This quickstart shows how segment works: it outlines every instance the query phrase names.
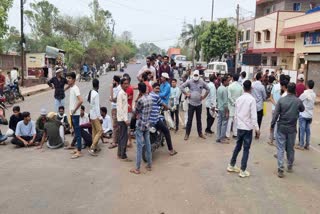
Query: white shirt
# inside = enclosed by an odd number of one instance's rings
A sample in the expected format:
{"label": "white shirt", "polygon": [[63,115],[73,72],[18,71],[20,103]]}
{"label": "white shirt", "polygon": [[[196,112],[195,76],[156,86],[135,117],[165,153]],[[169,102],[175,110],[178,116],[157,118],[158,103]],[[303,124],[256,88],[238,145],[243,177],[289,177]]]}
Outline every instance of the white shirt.
{"label": "white shirt", "polygon": [[103,133],[107,133],[107,132],[112,130],[112,126],[111,119],[109,115],[106,115],[104,118],[102,117],[103,124],[102,122]]}
{"label": "white shirt", "polygon": [[237,128],[241,130],[259,130],[259,127],[257,121],[257,114],[256,101],[254,97],[250,94],[245,92],[244,94],[239,97],[236,101],[235,110],[235,116],[237,119]]}
{"label": "white shirt", "polygon": [[[70,88],[70,96],[69,100],[70,98],[69,107],[70,113],[74,110],[75,110],[76,106],[78,102],[78,96],[80,96],[80,91],[78,86],[76,85],[75,85]],[[80,108],[78,108],[76,112],[73,114],[76,115],[80,115]]]}
{"label": "white shirt", "polygon": [[18,78],[18,74],[17,70],[14,69],[10,71],[11,83],[12,83]]}
{"label": "white shirt", "polygon": [[151,64],[149,68],[148,67],[146,64],[145,66],[143,66],[140,70],[137,75],[138,80],[140,80],[142,76],[143,73],[147,71],[150,71],[152,74],[155,81],[156,75],[156,70]]}
{"label": "white shirt", "polygon": [[117,100],[117,121],[122,122],[128,121],[128,101],[126,92],[121,88],[121,89],[118,95]]}
{"label": "white shirt", "polygon": [[90,122],[89,117],[87,113],[86,114],[85,112],[83,117],[80,116],[79,125],[81,125],[86,124]]}
{"label": "white shirt", "polygon": [[[121,85],[116,86],[118,87],[113,88],[113,99],[116,99],[120,90],[121,90]],[[112,109],[117,109],[117,103],[115,102],[111,102]]]}
{"label": "white shirt", "polygon": [[100,108],[99,93],[97,91],[93,90],[91,91],[90,108],[90,119],[94,120],[101,117],[100,112]]}
{"label": "white shirt", "polygon": [[214,107],[216,107],[216,88],[213,82],[209,82],[211,83],[208,83],[209,91],[210,91],[206,99],[206,108],[210,108],[210,109]]}

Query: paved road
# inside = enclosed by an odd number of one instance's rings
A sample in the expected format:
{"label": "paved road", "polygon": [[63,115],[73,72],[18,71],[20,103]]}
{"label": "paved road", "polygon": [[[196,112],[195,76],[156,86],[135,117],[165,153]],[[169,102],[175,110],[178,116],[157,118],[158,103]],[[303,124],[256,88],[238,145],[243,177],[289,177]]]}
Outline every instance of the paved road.
{"label": "paved road", "polygon": [[[145,214],[164,213],[168,214],[219,213],[318,213],[320,208],[319,200],[320,184],[320,147],[316,144],[320,143],[319,122],[320,110],[317,106],[313,128],[312,149],[307,152],[296,151],[295,173],[286,176],[283,180],[276,177],[276,160],[272,157],[276,149],[266,144],[270,119],[270,114],[264,119],[263,124],[262,139],[253,143],[248,166],[252,176],[247,179],[240,179],[237,175],[227,173],[226,170],[234,145],[219,145],[215,143],[215,135],[203,141],[197,137],[194,126],[192,134],[188,142],[183,141],[184,134],[182,130],[172,136],[175,148],[179,153],[173,157],[168,156],[166,148],[158,150],[154,155],[154,170],[148,173],[144,170],[142,175],[138,176],[128,173],[135,163],[125,163],[117,161],[115,150],[108,150],[104,144],[101,154],[97,157],[92,157],[84,150],[84,157],[77,160],[71,160],[67,151],[61,150],[40,152],[30,148],[16,149],[11,145],[0,147],[0,180],[0,214],[43,214],[64,214],[141,213]],[[53,110],[53,92],[49,91],[26,98],[26,101],[20,104],[22,110],[29,110],[35,120],[42,106]],[[109,107],[107,100],[109,96],[108,88],[114,71],[100,78],[101,84],[101,103]],[[91,87],[89,83],[80,83],[81,93],[86,95]],[[127,71],[134,76],[141,65],[130,65]],[[135,149],[129,149],[128,156],[134,160],[135,154]],[[203,114],[203,125],[206,119]]]}

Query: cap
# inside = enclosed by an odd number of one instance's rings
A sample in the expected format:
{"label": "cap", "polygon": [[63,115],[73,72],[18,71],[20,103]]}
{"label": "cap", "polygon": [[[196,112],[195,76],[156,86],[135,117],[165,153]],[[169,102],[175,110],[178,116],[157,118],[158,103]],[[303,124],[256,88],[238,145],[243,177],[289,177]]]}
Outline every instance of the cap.
{"label": "cap", "polygon": [[59,73],[63,71],[63,69],[60,69],[56,70],[56,73]]}
{"label": "cap", "polygon": [[199,70],[195,70],[193,73],[193,76],[198,75],[199,77]]}
{"label": "cap", "polygon": [[47,115],[47,116],[49,119],[53,119],[56,115],[56,113],[54,112],[49,112]]}
{"label": "cap", "polygon": [[162,73],[162,75],[161,76],[167,79],[169,79],[169,77],[168,73]]}
{"label": "cap", "polygon": [[298,80],[304,80],[304,75],[303,74],[299,74],[298,76]]}
{"label": "cap", "polygon": [[44,116],[47,115],[47,110],[44,108],[42,108],[40,112],[40,115]]}

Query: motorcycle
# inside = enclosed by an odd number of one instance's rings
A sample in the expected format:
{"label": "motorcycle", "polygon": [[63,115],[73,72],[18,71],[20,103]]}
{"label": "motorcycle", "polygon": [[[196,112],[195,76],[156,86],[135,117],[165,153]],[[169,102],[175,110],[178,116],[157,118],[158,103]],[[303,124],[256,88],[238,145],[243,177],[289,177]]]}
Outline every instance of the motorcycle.
{"label": "motorcycle", "polygon": [[81,82],[81,80],[87,81],[91,81],[91,72],[83,73],[85,72],[81,71],[79,79],[79,82]]}
{"label": "motorcycle", "polygon": [[6,100],[9,104],[13,104],[16,100],[22,99],[20,100],[24,101],[24,97],[21,93],[19,89],[19,85],[18,80],[16,80],[11,84],[7,85],[3,93]]}
{"label": "motorcycle", "polygon": [[[149,129],[150,135],[151,150],[152,154],[154,152],[161,147],[165,146],[164,145],[164,135],[161,131],[156,129],[154,125],[151,125]],[[147,155],[146,146],[144,145],[142,149],[142,158],[144,162],[147,162]]]}

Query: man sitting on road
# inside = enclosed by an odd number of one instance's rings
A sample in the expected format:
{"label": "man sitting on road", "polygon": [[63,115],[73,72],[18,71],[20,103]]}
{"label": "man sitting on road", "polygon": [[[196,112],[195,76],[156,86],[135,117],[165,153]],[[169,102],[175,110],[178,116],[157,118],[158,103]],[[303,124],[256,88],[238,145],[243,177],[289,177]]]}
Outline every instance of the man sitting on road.
{"label": "man sitting on road", "polygon": [[47,114],[47,110],[44,108],[42,108],[40,112],[40,116],[38,118],[36,122],[36,131],[38,135],[42,136],[42,135],[44,131],[44,126],[47,121],[48,121]]}
{"label": "man sitting on road", "polygon": [[18,106],[14,106],[13,109],[13,115],[11,115],[9,122],[9,129],[11,129],[14,135],[14,133],[15,133],[18,122],[22,121],[23,120],[22,116],[20,112],[20,107]]}
{"label": "man sitting on road", "polygon": [[61,122],[56,118],[56,113],[52,112],[49,112],[47,116],[48,120],[45,124],[44,126],[44,130],[43,134],[42,139],[39,146],[38,145],[37,149],[42,149],[44,143],[48,138],[47,143],[47,147],[51,149],[57,149],[63,147],[64,143],[64,129]]}
{"label": "man sitting on road", "polygon": [[37,135],[36,129],[35,122],[31,120],[30,113],[28,112],[24,112],[22,113],[23,121],[18,122],[16,129],[15,137],[12,139],[11,143],[17,146],[18,147],[24,147],[35,146],[37,142],[40,142],[41,138],[41,136]]}
{"label": "man sitting on road", "polygon": [[59,111],[57,115],[56,116],[57,120],[59,120],[62,124],[63,125],[65,134],[69,134],[71,133],[70,129],[71,129],[68,119],[67,115],[65,114],[65,110],[64,106],[60,106],[59,109]]}
{"label": "man sitting on road", "polygon": [[105,107],[101,107],[100,110],[100,112],[102,119],[103,122],[102,123],[103,132],[102,137],[107,138],[111,138],[112,134],[112,124],[111,119],[109,115],[107,115],[107,108]]}

